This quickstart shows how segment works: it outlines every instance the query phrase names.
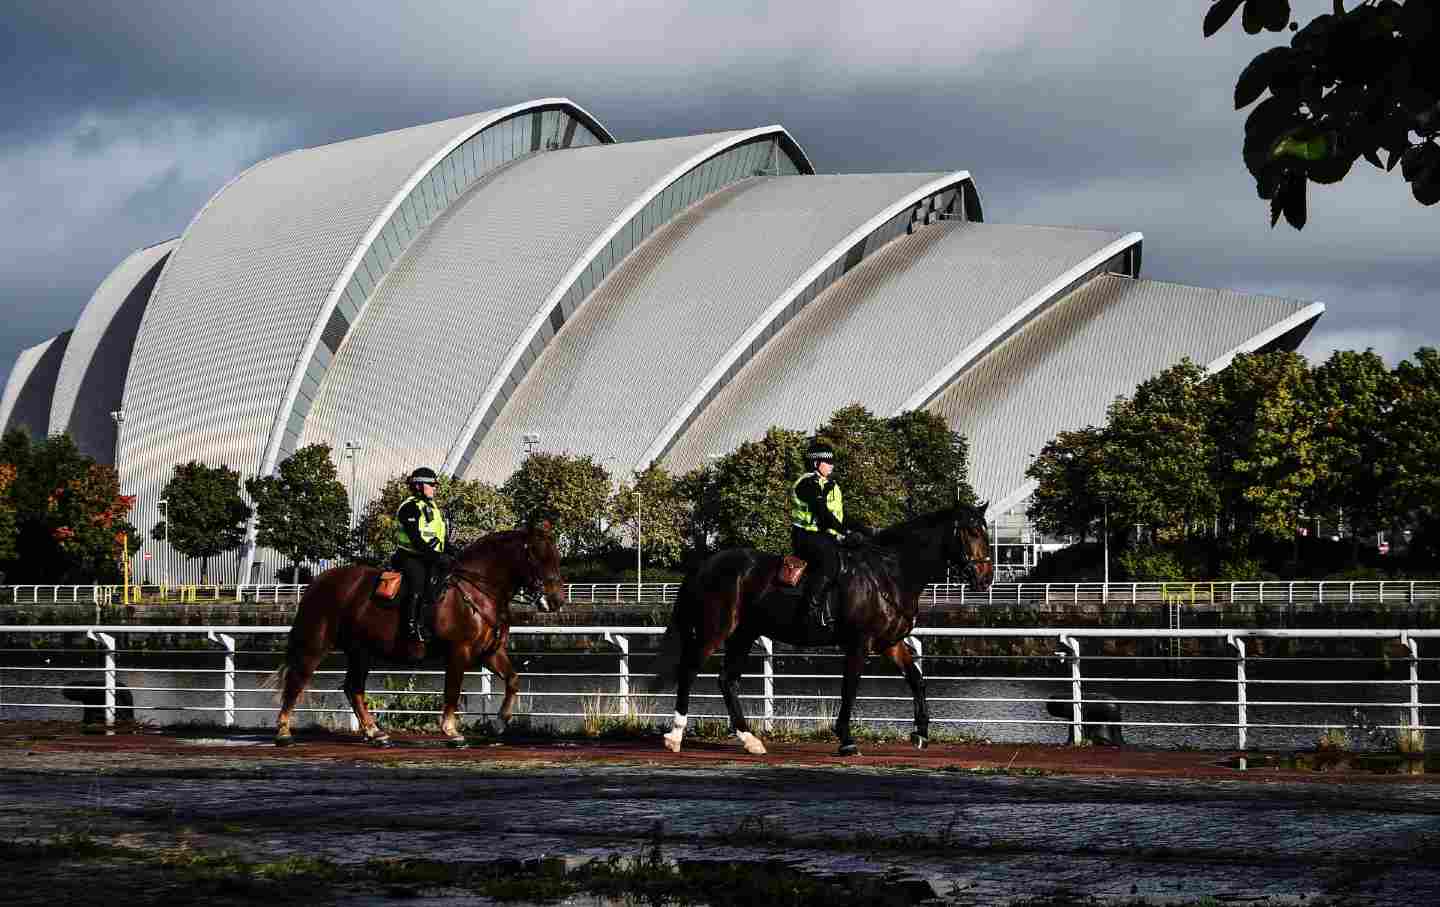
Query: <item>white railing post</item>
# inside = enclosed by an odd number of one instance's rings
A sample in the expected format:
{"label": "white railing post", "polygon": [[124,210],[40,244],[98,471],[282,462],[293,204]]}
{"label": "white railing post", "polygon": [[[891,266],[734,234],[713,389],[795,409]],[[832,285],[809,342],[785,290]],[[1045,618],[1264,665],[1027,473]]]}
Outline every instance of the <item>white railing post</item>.
{"label": "white railing post", "polygon": [[113,727],[116,719],[116,691],[117,687],[116,668],[116,646],[114,637],[107,633],[91,630],[87,632],[87,637],[101,645],[104,651],[105,703],[105,722],[107,727]]}
{"label": "white railing post", "polygon": [[480,692],[482,713],[488,714],[492,695],[492,680],[493,674],[488,668],[482,667],[480,673],[480,680],[481,688]]}
{"label": "white railing post", "polygon": [[1419,693],[1420,689],[1419,672],[1419,657],[1418,640],[1406,634],[1402,634],[1402,641],[1407,647],[1409,655],[1409,722],[1411,729],[1417,729],[1421,726]]}
{"label": "white railing post", "polygon": [[236,662],[235,658],[236,646],[234,636],[210,630],[207,634],[209,640],[222,646],[225,650],[224,660],[223,695],[224,723],[226,727],[233,727],[235,723],[235,676]]}
{"label": "white railing post", "polygon": [[[1244,640],[1231,634],[1226,641],[1236,649],[1237,715],[1237,739],[1238,749],[1243,753],[1247,748],[1247,697],[1246,652]],[[1244,756],[1242,756],[1241,769],[1245,769]]]}
{"label": "white railing post", "polygon": [[623,635],[606,632],[604,636],[605,640],[614,644],[619,651],[618,689],[620,716],[630,715],[632,711],[630,697],[630,663],[629,658],[630,650],[628,638]]}
{"label": "white railing post", "polygon": [[1071,689],[1072,709],[1071,742],[1075,747],[1083,744],[1083,708],[1080,640],[1066,635],[1060,635],[1059,642],[1069,650],[1069,659],[1071,663]]}
{"label": "white railing post", "polygon": [[764,714],[762,722],[762,729],[768,734],[773,730],[775,690],[774,685],[774,648],[773,641],[768,637],[761,637],[760,642],[764,651],[763,664],[763,680]]}

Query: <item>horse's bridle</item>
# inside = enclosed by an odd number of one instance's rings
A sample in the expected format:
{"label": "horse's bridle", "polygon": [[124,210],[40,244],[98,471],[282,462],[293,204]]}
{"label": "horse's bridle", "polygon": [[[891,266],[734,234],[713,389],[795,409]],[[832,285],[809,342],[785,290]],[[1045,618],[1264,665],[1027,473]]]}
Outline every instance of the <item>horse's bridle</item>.
{"label": "horse's bridle", "polygon": [[[963,555],[963,560],[960,565],[963,574],[968,574],[978,588],[980,579],[978,568],[981,565],[994,562],[992,557],[972,558],[968,547],[961,537],[962,529],[977,528],[968,524],[962,525],[961,520],[957,518],[953,523],[952,543],[960,545]],[[955,559],[951,558],[951,563],[956,563]]]}

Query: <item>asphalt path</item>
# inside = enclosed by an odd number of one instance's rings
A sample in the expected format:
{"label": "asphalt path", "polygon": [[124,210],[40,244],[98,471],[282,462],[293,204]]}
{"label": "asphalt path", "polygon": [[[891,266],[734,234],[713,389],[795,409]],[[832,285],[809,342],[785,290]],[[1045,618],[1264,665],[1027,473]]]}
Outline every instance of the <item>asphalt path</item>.
{"label": "asphalt path", "polygon": [[[768,757],[751,758],[729,743],[692,743],[678,756],[661,751],[658,738],[603,744],[536,742],[449,750],[438,739],[410,738],[391,750],[373,750],[344,737],[303,738],[297,747],[279,751],[257,736],[94,735],[9,732],[0,725],[0,839],[38,841],[82,829],[95,839],[152,853],[180,847],[276,860],[299,854],[344,863],[400,858],[463,861],[550,856],[576,861],[659,846],[674,860],[778,861],[819,876],[890,872],[922,885],[947,904],[1011,904],[1038,898],[1095,899],[1102,903],[1326,903],[1387,905],[1440,902],[1440,787],[1429,777],[1376,776],[1354,772],[1236,771],[1227,754],[1030,747],[874,747],[860,759],[840,760],[821,745],[775,746]],[[357,894],[338,890],[312,893],[316,902],[356,903]],[[112,901],[102,874],[86,885],[98,904]],[[44,880],[11,866],[21,891]]]}

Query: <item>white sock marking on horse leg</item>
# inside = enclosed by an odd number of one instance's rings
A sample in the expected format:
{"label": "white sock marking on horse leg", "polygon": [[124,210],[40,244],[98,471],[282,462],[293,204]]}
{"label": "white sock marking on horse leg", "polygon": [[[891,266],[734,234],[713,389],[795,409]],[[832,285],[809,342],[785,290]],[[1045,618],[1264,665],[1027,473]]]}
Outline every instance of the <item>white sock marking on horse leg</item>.
{"label": "white sock marking on horse leg", "polygon": [[747,752],[752,755],[765,755],[767,751],[760,739],[756,737],[751,733],[747,731],[737,731],[737,737],[744,747]]}
{"label": "white sock marking on horse leg", "polygon": [[672,730],[664,735],[662,739],[667,749],[677,753],[681,750],[683,738],[688,719],[687,715],[675,712],[672,721]]}

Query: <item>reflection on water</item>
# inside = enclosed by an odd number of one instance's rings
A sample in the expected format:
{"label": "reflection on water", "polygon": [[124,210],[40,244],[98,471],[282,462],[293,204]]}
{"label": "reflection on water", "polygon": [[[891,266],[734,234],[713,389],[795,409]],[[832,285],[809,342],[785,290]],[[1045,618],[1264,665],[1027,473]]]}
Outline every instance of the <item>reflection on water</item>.
{"label": "reflection on water", "polygon": [[[1253,660],[1248,666],[1248,747],[1254,749],[1314,748],[1324,726],[1343,728],[1355,722],[1356,703],[1369,725],[1399,725],[1409,720],[1407,664],[1357,660],[1322,663]],[[1125,742],[1140,747],[1222,749],[1237,747],[1237,708],[1233,661],[1122,660],[1087,662],[1084,670],[1120,676],[1083,680],[1084,696],[1113,696],[1123,712]],[[924,660],[934,737],[967,736],[1008,743],[1065,743],[1070,725],[1046,713],[1045,700],[1070,694],[1069,668],[1052,658],[951,658],[930,656]],[[133,710],[135,720],[161,725],[222,723],[224,675],[218,652],[120,653],[117,658],[118,707]],[[574,728],[585,712],[618,712],[618,656],[611,652],[551,654],[519,652],[514,659],[522,674],[522,693],[516,713],[538,727]],[[103,679],[98,654],[81,652],[27,653],[10,649],[0,672],[0,718],[95,719],[103,701]],[[839,670],[838,656],[784,655],[776,658],[773,716],[795,730],[830,724],[838,707],[839,679],[816,678]],[[873,657],[861,686],[857,721],[908,732],[912,713],[909,691],[891,664]],[[280,660],[276,652],[237,653],[235,724],[250,729],[274,725],[274,694],[256,687]],[[350,714],[339,691],[344,662],[337,656],[323,665],[310,694],[296,723],[348,727]],[[389,698],[390,709],[437,711],[443,680],[437,667],[391,677],[388,685],[415,692]],[[642,692],[651,657],[632,655],[632,709],[668,724],[673,697]],[[498,692],[485,693],[481,676],[468,676],[463,709],[471,720],[493,713],[501,701]],[[692,719],[724,716],[714,677],[701,676],[692,699]],[[762,661],[756,656],[741,687],[746,710],[753,720],[764,716]],[[387,679],[377,672],[368,684],[373,697],[385,702]],[[1360,750],[1375,742],[1352,730],[1350,745]],[[1439,719],[1428,706],[1421,711],[1422,725]]]}

